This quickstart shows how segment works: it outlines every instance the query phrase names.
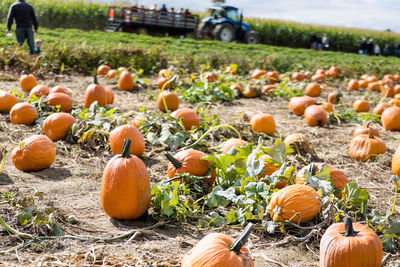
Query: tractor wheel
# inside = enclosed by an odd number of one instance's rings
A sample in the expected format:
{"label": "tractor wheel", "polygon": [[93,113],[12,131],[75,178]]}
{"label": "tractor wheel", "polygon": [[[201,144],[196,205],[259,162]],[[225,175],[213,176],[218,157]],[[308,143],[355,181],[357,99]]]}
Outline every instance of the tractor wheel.
{"label": "tractor wheel", "polygon": [[198,27],[197,31],[200,37],[203,38],[212,38],[212,31],[213,27],[212,24],[203,22],[201,22]]}
{"label": "tractor wheel", "polygon": [[249,31],[251,32],[247,32],[245,38],[245,42],[249,44],[257,44],[258,42],[258,33],[253,31]]}
{"label": "tractor wheel", "polygon": [[217,25],[214,30],[214,35],[215,39],[225,42],[230,42],[234,40],[234,30],[231,24],[227,23],[223,23],[218,25]]}

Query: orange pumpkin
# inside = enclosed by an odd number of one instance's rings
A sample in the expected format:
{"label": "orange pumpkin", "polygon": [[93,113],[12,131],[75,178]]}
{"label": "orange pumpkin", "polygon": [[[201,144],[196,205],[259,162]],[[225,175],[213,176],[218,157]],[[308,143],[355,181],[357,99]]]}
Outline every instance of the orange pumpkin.
{"label": "orange pumpkin", "polygon": [[130,153],[136,156],[140,156],[144,153],[145,149],[145,144],[144,139],[142,134],[135,126],[131,125],[123,125],[114,129],[110,134],[109,140],[111,149],[114,155],[121,154],[123,149],[124,144],[124,140],[128,138],[131,139],[132,145],[130,145]]}
{"label": "orange pumpkin", "polygon": [[178,118],[182,120],[182,123],[186,130],[191,130],[193,126],[194,127],[198,128],[200,125],[200,119],[197,114],[193,109],[187,108],[181,108],[183,109],[179,109],[173,112],[171,115]]}
{"label": "orange pumpkin", "polygon": [[47,96],[49,94],[50,90],[46,85],[38,84],[40,85],[36,85],[30,92],[29,96],[32,97],[34,95],[38,96],[36,97]]}
{"label": "orange pumpkin", "polygon": [[358,80],[354,79],[353,79],[349,81],[347,88],[350,90],[358,90],[360,87]]}
{"label": "orange pumpkin", "polygon": [[26,92],[30,92],[37,84],[37,81],[35,77],[31,74],[27,75],[22,75],[20,78],[20,86],[22,90]]}
{"label": "orange pumpkin", "polygon": [[189,254],[185,256],[182,263],[181,267],[249,267],[254,267],[254,263],[249,251],[244,245],[249,237],[253,227],[250,222],[244,231],[236,240],[224,234],[218,233],[212,233],[203,238],[195,247],[190,250]]}
{"label": "orange pumpkin", "polygon": [[104,87],[106,93],[107,99],[107,105],[112,105],[114,101],[114,94],[110,88],[106,87]]}
{"label": "orange pumpkin", "polygon": [[315,73],[315,74],[319,74],[317,75],[321,74],[325,76],[326,76],[326,71],[323,69],[317,69]]}
{"label": "orange pumpkin", "polygon": [[398,131],[400,131],[400,108],[396,106],[392,106],[384,110],[381,117],[382,124],[385,130]]}
{"label": "orange pumpkin", "polygon": [[104,76],[108,74],[108,73],[111,69],[108,65],[102,64],[104,65],[100,65],[97,70],[97,75],[99,75]]}
{"label": "orange pumpkin", "polygon": [[274,134],[276,130],[276,124],[274,119],[272,115],[268,114],[256,114],[251,118],[250,122],[252,132],[260,133],[269,134]]}
{"label": "orange pumpkin", "polygon": [[400,176],[400,145],[396,150],[392,158],[391,168],[394,175]]}
{"label": "orange pumpkin", "polygon": [[329,113],[334,111],[334,109],[332,103],[328,102],[322,102],[322,105],[321,105],[324,110]]}
{"label": "orange pumpkin", "polygon": [[327,73],[328,75],[329,76],[335,79],[339,77],[340,70],[336,67],[335,66],[331,66]]}
{"label": "orange pumpkin", "polygon": [[243,89],[241,85],[239,84],[231,84],[230,87],[231,90],[235,90],[239,92],[237,93],[242,93],[243,91]]}
{"label": "orange pumpkin", "polygon": [[64,112],[69,112],[72,108],[72,98],[66,94],[62,93],[54,93],[49,95],[48,95],[46,99],[48,105],[51,106],[60,106],[60,110]]}
{"label": "orange pumpkin", "polygon": [[101,106],[106,106],[108,101],[108,98],[107,93],[104,87],[99,84],[96,76],[94,76],[94,83],[89,85],[86,90],[85,92],[84,101],[84,107],[89,108],[92,103],[96,101],[97,101],[98,105]]}
{"label": "orange pumpkin", "polygon": [[149,174],[145,165],[140,158],[134,155],[130,155],[131,147],[131,141],[128,137],[124,142],[122,153],[117,155],[110,159],[105,168],[103,174],[101,188],[101,205],[106,214],[112,218],[128,220],[138,218],[146,212],[149,206],[151,198],[151,194]]}
{"label": "orange pumpkin", "polygon": [[391,100],[387,103],[391,106],[393,106],[400,107],[400,100],[396,98],[392,98],[394,99],[389,99]]}
{"label": "orange pumpkin", "polygon": [[395,85],[394,90],[395,95],[398,94],[400,94],[400,84],[396,84],[398,85]]}
{"label": "orange pumpkin", "polygon": [[[164,87],[164,89],[168,89],[172,88],[172,83],[166,83],[170,81],[171,77],[161,77],[157,79],[157,86],[160,90],[161,89]],[[165,84],[165,88],[164,86]]]}
{"label": "orange pumpkin", "polygon": [[370,109],[370,104],[367,100],[363,99],[358,99],[353,103],[353,107],[354,111],[359,112],[368,112]]}
{"label": "orange pumpkin", "polygon": [[360,89],[361,88],[368,88],[369,82],[366,80],[360,80],[361,81],[358,81]]}
{"label": "orange pumpkin", "polygon": [[60,86],[56,86],[52,88],[49,92],[49,94],[56,93],[62,93],[66,94],[71,97],[72,97],[72,92],[67,88]]}
{"label": "orange pumpkin", "polygon": [[353,224],[350,217],[345,217],[345,223],[334,223],[326,230],[320,242],[320,267],[351,267],[355,266],[374,267],[380,267],[382,262],[383,252],[382,244],[380,239],[374,231],[367,226],[357,223]]}
{"label": "orange pumpkin", "polygon": [[334,104],[340,103],[339,102],[340,100],[343,95],[340,93],[329,93],[327,98],[327,102]]}
{"label": "orange pumpkin", "polygon": [[319,214],[321,207],[318,193],[311,187],[307,185],[296,184],[287,186],[273,194],[268,206],[268,211],[273,220],[277,222],[285,222],[287,219],[294,223],[303,223],[312,220]]}
{"label": "orange pumpkin", "polygon": [[372,91],[376,91],[380,92],[381,90],[381,84],[377,82],[372,82],[368,84],[368,89]]}
{"label": "orange pumpkin", "polygon": [[169,70],[167,69],[161,69],[158,73],[157,78],[169,77],[170,75]]}
{"label": "orange pumpkin", "polygon": [[290,148],[294,151],[290,154],[295,154],[299,152],[299,148],[302,147],[304,147],[306,151],[312,151],[313,149],[309,141],[306,137],[306,136],[301,133],[294,133],[289,135],[284,139],[285,146],[290,146]]}
{"label": "orange pumpkin", "polygon": [[267,73],[267,71],[265,70],[260,70],[256,69],[258,70],[254,70],[250,72],[250,75],[252,79],[260,79],[263,75],[264,77]]}
{"label": "orange pumpkin", "polygon": [[349,149],[349,154],[351,158],[358,160],[363,162],[375,157],[377,155],[385,153],[387,149],[385,143],[378,137],[374,136],[370,133],[369,135],[365,134],[358,135],[353,138],[350,144]]}
{"label": "orange pumpkin", "polygon": [[305,75],[301,72],[294,72],[291,77],[291,80],[294,81],[303,81],[305,79]]}
{"label": "orange pumpkin", "polygon": [[137,114],[133,119],[130,124],[138,128],[139,128],[139,126],[147,122],[147,118],[140,114]]}
{"label": "orange pumpkin", "polygon": [[321,86],[319,84],[315,83],[312,83],[308,84],[305,90],[305,94],[308,96],[312,97],[316,97],[320,96],[321,92]]}
{"label": "orange pumpkin", "polygon": [[378,82],[378,78],[374,75],[367,77],[366,79],[369,83]]}
{"label": "orange pumpkin", "polygon": [[251,85],[247,85],[243,93],[246,98],[254,98],[259,96],[259,93],[256,87]]}
{"label": "orange pumpkin", "polygon": [[29,103],[24,102],[22,103],[18,103],[13,106],[10,111],[10,119],[12,124],[22,124],[29,125],[34,123],[35,121],[39,116],[39,115],[37,111],[34,106]]}
{"label": "orange pumpkin", "polygon": [[289,106],[289,110],[291,110],[294,114],[298,116],[302,116],[304,114],[305,110],[308,106],[314,105],[316,102],[317,101],[313,98],[308,96],[302,96],[300,97],[293,97],[290,99]]}
{"label": "orange pumpkin", "polygon": [[353,137],[354,137],[361,134],[368,134],[366,135],[372,134],[373,136],[380,137],[380,135],[377,129],[370,127],[370,123],[369,123],[365,126],[360,126],[356,128],[353,132]]}
{"label": "orange pumpkin", "polygon": [[246,141],[236,138],[232,138],[228,140],[227,140],[222,147],[221,152],[222,150],[222,154],[224,154],[228,153],[231,149],[231,148],[245,146],[248,144]]}
{"label": "orange pumpkin", "polygon": [[12,161],[14,165],[18,170],[26,172],[34,171],[38,171],[49,168],[55,160],[56,156],[56,151],[53,143],[47,136],[43,135],[35,135],[23,140],[18,147],[15,148],[12,152]]}
{"label": "orange pumpkin", "polygon": [[[264,173],[258,175],[258,179],[264,178],[265,176],[269,175],[269,176],[273,174],[275,172],[280,169],[280,166],[276,165],[273,163],[271,163],[271,159],[273,161],[272,157],[268,155],[264,155],[260,157],[263,159],[264,163]],[[285,179],[280,182],[279,182],[274,186],[279,189],[280,189],[284,188],[287,184],[288,180],[286,179]],[[264,181],[268,184],[269,184],[269,181]]]}
{"label": "orange pumpkin", "polygon": [[50,115],[44,120],[43,127],[43,133],[53,141],[64,140],[67,134],[67,133],[71,127],[76,121],[76,119],[71,115],[67,113],[54,113]]}
{"label": "orange pumpkin", "polygon": [[314,74],[311,78],[312,82],[313,81],[325,82],[326,80],[326,76],[322,74]]}
{"label": "orange pumpkin", "polygon": [[261,90],[261,91],[263,94],[267,94],[272,90],[278,88],[276,85],[264,85]]}
{"label": "orange pumpkin", "polygon": [[[169,160],[168,167],[167,171],[169,179],[173,178],[178,174],[189,173],[190,175],[197,176],[201,177],[207,175],[210,171],[210,162],[201,158],[208,156],[204,152],[192,149],[187,150],[183,150],[179,152],[173,156],[166,152],[167,159]],[[210,174],[210,176],[203,179],[204,182],[211,186],[212,186],[216,178],[216,172],[214,169]]]}
{"label": "orange pumpkin", "polygon": [[269,71],[268,73],[267,71],[266,78],[265,76],[266,80],[267,80],[271,83],[275,83],[279,81],[280,80],[279,73],[276,71]]}
{"label": "orange pumpkin", "polygon": [[245,111],[247,112],[243,112],[242,115],[242,120],[246,122],[250,122],[251,118],[256,114],[258,113],[251,111]]}
{"label": "orange pumpkin", "polygon": [[9,113],[12,107],[18,103],[19,103],[19,99],[15,96],[5,91],[1,90],[0,91],[0,112],[5,112]]}
{"label": "orange pumpkin", "polygon": [[381,103],[380,103],[373,109],[373,113],[380,115],[382,114],[384,110],[392,106],[389,103],[383,102]]}
{"label": "orange pumpkin", "polygon": [[174,111],[178,109],[179,105],[179,99],[178,95],[174,92],[163,91],[161,95],[161,93],[159,94],[156,102],[158,107],[160,111],[166,112],[166,111],[162,95],[164,96],[165,103],[168,110],[170,111]]}
{"label": "orange pumpkin", "polygon": [[308,125],[312,127],[317,126],[323,126],[327,123],[328,119],[328,117],[327,113],[321,106],[317,105],[312,105],[308,107],[307,107],[304,113],[304,116],[306,121]]}
{"label": "orange pumpkin", "polygon": [[[348,182],[348,179],[345,173],[339,169],[331,165],[328,165],[330,172],[330,176],[333,183],[336,189],[343,191],[345,187]],[[296,175],[296,184],[308,184],[305,177],[305,172],[309,171],[311,165],[308,165],[299,170],[297,174]],[[314,175],[323,167],[324,163],[312,163],[313,167],[310,174]],[[341,193],[339,193],[337,197],[341,198]]]}
{"label": "orange pumpkin", "polygon": [[126,71],[123,71],[120,75],[118,82],[118,86],[120,90],[125,91],[132,91],[134,88],[134,81],[132,76],[130,72]]}
{"label": "orange pumpkin", "polygon": [[214,72],[208,72],[204,74],[204,76],[208,83],[216,82],[218,79],[218,74]]}
{"label": "orange pumpkin", "polygon": [[116,78],[117,74],[117,71],[115,70],[110,70],[107,72],[106,79],[108,80],[112,80],[112,79]]}
{"label": "orange pumpkin", "polygon": [[392,86],[387,85],[383,86],[382,91],[382,95],[383,93],[384,97],[393,97],[395,94],[394,87]]}

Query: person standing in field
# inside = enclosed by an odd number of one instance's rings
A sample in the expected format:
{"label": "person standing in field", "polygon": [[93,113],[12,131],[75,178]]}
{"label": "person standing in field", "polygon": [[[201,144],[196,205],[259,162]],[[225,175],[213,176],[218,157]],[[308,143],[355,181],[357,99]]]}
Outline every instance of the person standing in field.
{"label": "person standing in field", "polygon": [[19,45],[23,45],[26,39],[27,40],[30,52],[31,55],[35,53],[34,34],[32,30],[32,24],[34,27],[34,31],[36,35],[38,32],[38,21],[35,12],[33,8],[30,4],[26,3],[25,0],[18,0],[16,3],[12,4],[9,10],[7,21],[7,34],[11,32],[11,28],[15,19],[16,29],[16,38]]}
{"label": "person standing in field", "polygon": [[324,33],[322,39],[322,47],[324,51],[327,51],[329,48],[329,38],[328,38],[326,33]]}

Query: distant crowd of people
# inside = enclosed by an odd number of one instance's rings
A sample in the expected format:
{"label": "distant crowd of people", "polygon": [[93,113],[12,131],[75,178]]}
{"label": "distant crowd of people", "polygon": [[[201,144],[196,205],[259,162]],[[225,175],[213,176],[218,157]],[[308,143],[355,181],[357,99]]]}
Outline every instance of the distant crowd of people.
{"label": "distant crowd of people", "polygon": [[325,50],[325,51],[329,49],[329,40],[326,33],[325,33],[321,36],[317,35],[314,33],[312,33],[310,39],[310,43],[312,51],[313,50],[319,51],[320,50]]}
{"label": "distant crowd of people", "polygon": [[[175,8],[173,7],[172,6],[169,10],[166,6],[166,4],[163,4],[161,8],[158,9],[157,5],[155,4],[150,8],[148,8],[143,5],[140,6],[140,9],[149,9],[153,11],[159,11],[165,13],[171,13],[183,15],[192,15],[192,14],[189,9],[180,8],[178,12],[175,12]],[[133,7],[133,9],[137,8],[139,9],[138,5],[136,3]]]}

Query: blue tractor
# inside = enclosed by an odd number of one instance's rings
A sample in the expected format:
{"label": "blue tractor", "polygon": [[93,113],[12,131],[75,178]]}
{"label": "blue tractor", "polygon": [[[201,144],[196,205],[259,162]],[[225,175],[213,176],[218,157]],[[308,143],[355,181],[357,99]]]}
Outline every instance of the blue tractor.
{"label": "blue tractor", "polygon": [[254,44],[258,43],[258,33],[254,31],[251,31],[250,27],[247,23],[243,22],[243,14],[239,14],[238,8],[232,6],[226,5],[217,5],[210,8],[211,14],[209,17],[205,17],[201,22],[198,27],[198,32],[201,37],[219,40],[225,42],[238,41],[251,44]]}

